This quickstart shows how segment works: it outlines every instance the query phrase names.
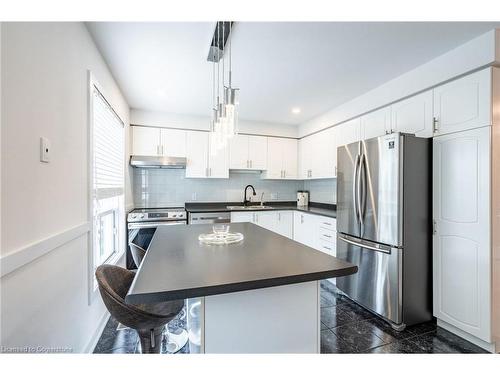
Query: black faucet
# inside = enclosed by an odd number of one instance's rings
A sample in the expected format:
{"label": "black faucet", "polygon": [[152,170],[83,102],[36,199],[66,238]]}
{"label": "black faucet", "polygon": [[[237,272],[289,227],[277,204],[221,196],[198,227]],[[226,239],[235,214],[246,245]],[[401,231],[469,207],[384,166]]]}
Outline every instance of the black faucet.
{"label": "black faucet", "polygon": [[254,187],[251,185],[247,185],[244,190],[244,198],[243,205],[246,206],[250,203],[250,200],[247,200],[247,189],[250,187],[252,189],[254,197],[256,194]]}

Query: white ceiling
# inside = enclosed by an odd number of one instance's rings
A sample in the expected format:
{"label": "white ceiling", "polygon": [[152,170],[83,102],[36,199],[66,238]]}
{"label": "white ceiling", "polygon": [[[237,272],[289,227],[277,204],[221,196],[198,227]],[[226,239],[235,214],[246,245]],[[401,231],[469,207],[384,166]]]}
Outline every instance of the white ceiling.
{"label": "white ceiling", "polygon": [[[424,63],[495,27],[500,27],[500,23],[289,23],[282,22],[263,23],[242,22],[235,25],[233,36],[233,86],[240,87],[240,119],[290,124],[300,124]],[[111,23],[93,22],[87,26],[122,90],[131,108],[194,115],[209,115],[212,104],[211,64],[206,61],[215,23]],[[292,114],[292,107],[300,107],[300,114]]]}

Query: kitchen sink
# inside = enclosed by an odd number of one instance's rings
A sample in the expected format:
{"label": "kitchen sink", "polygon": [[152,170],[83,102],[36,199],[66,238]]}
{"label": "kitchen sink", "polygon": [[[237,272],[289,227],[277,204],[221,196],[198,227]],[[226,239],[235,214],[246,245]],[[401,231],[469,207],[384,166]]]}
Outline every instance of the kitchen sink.
{"label": "kitchen sink", "polygon": [[227,209],[232,210],[250,210],[248,211],[255,210],[259,210],[272,209],[274,208],[270,206],[254,205],[252,206],[226,206]]}

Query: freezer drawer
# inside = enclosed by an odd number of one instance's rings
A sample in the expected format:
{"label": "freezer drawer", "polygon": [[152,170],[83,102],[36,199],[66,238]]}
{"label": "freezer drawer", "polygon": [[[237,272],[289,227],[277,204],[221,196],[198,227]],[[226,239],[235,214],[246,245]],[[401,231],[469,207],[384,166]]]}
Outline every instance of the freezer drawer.
{"label": "freezer drawer", "polygon": [[356,239],[345,236],[339,235],[337,239],[337,249],[336,254],[337,258],[350,262],[358,266],[358,273],[345,277],[337,278],[337,287],[361,305],[389,320],[396,326],[403,325],[402,306],[402,279],[403,249],[382,246],[375,251],[376,244],[367,244],[355,245]]}

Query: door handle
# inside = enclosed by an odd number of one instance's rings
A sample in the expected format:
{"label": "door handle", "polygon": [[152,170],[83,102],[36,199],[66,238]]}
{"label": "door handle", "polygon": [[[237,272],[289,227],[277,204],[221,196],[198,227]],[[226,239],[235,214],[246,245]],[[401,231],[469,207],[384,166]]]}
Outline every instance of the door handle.
{"label": "door handle", "polygon": [[356,222],[359,222],[358,206],[357,197],[357,185],[358,167],[359,165],[360,155],[358,154],[355,159],[353,175],[352,193],[353,199],[353,208],[356,219]]}
{"label": "door handle", "polygon": [[339,235],[338,238],[339,239],[344,242],[362,248],[366,249],[380,252],[388,254],[391,254],[391,248],[387,247],[378,247],[369,245],[356,241],[351,240]]}
{"label": "door handle", "polygon": [[366,181],[365,154],[361,154],[358,171],[358,181],[357,192],[358,208],[359,218],[361,226],[361,235],[363,235],[364,219],[366,200]]}

